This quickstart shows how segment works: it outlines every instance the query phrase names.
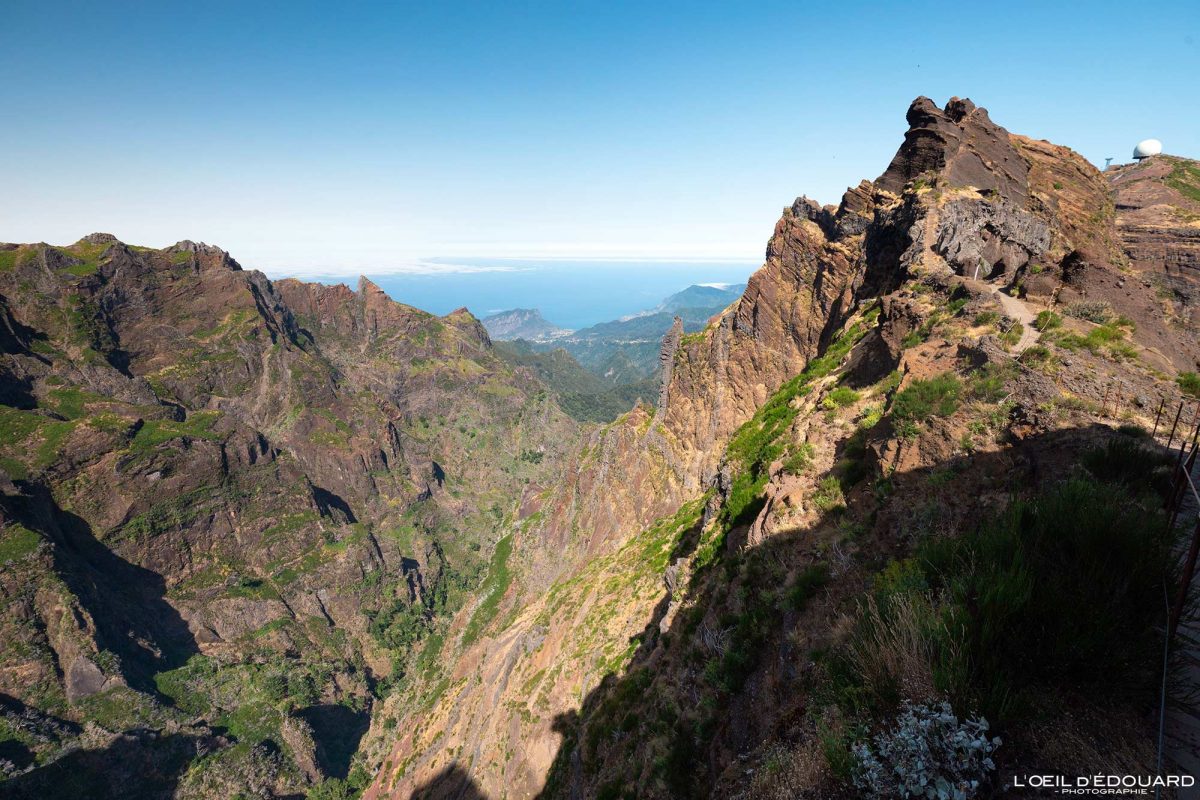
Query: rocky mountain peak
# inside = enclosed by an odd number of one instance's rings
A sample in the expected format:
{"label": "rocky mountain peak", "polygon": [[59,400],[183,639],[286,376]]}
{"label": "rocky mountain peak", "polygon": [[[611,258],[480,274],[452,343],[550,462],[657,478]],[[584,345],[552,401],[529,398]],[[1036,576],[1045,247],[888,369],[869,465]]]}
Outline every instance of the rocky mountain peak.
{"label": "rocky mountain peak", "polygon": [[465,307],[459,307],[442,318],[466,335],[470,340],[482,347],[490,347],[492,343],[489,333],[484,325]]}
{"label": "rocky mountain peak", "polygon": [[376,284],[365,276],[360,276],[358,283],[358,293],[364,297],[373,297],[386,296],[385,292]]}
{"label": "rocky mountain peak", "polygon": [[520,339],[535,341],[546,341],[561,337],[571,332],[546,320],[537,309],[516,308],[487,316],[482,319],[482,323],[493,339],[501,341]]}
{"label": "rocky mountain peak", "polygon": [[208,263],[234,271],[241,271],[242,267],[228,252],[219,247],[202,242],[197,242],[190,240],[182,240],[166,249],[170,252],[188,252],[196,255],[198,262],[202,265]]}
{"label": "rocky mountain peak", "polygon": [[1027,197],[1028,165],[1010,141],[1009,132],[991,120],[986,110],[965,98],[951,98],[943,109],[923,95],[912,102],[906,116],[910,127],[901,146],[887,169],[874,183],[881,188],[898,194],[910,180],[927,173],[935,173],[954,186],[971,186],[984,191],[993,190],[1011,201],[1024,203]]}
{"label": "rocky mountain peak", "polygon": [[112,234],[100,232],[94,232],[81,238],[76,244],[89,244],[96,245],[101,244],[105,245],[114,244],[120,244],[120,240]]}

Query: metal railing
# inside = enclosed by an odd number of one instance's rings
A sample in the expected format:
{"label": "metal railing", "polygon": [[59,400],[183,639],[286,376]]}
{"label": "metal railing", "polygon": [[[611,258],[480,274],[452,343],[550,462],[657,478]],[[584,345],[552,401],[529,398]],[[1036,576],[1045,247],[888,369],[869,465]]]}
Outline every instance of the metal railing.
{"label": "metal railing", "polygon": [[[1187,423],[1184,413],[1187,403],[1181,400],[1175,412],[1165,446],[1168,454],[1174,454],[1171,488],[1165,502],[1165,509],[1168,515],[1168,530],[1174,530],[1179,521],[1180,515],[1189,497],[1194,501],[1196,512],[1196,526],[1183,565],[1183,572],[1169,619],[1168,637],[1173,639],[1185,608],[1200,552],[1200,494],[1192,476],[1200,447],[1200,402],[1196,406],[1191,423]],[[1165,397],[1160,403],[1151,436],[1158,442],[1159,427],[1162,422],[1166,403]],[[1172,452],[1179,432],[1178,453]],[[1183,430],[1179,429],[1181,419],[1185,420]]]}
{"label": "metal railing", "polygon": [[[1189,495],[1195,504],[1196,527],[1183,563],[1183,571],[1173,604],[1168,596],[1168,586],[1164,583],[1164,604],[1167,617],[1164,633],[1162,677],[1160,700],[1157,749],[1157,770],[1160,777],[1164,767],[1167,700],[1168,668],[1173,643],[1187,604],[1200,550],[1200,497],[1192,474],[1196,464],[1200,434],[1200,403],[1198,403],[1194,415],[1190,440],[1187,434],[1188,426],[1186,422],[1179,440],[1179,452],[1174,457],[1171,487],[1165,502],[1165,509],[1168,515],[1168,531],[1174,531]],[[1166,444],[1167,454],[1172,454],[1181,419],[1184,419],[1185,402],[1181,400],[1175,413]],[[1165,397],[1159,405],[1151,435],[1155,442],[1159,442],[1159,430],[1166,404]],[[1161,797],[1161,790],[1156,787],[1155,798]]]}

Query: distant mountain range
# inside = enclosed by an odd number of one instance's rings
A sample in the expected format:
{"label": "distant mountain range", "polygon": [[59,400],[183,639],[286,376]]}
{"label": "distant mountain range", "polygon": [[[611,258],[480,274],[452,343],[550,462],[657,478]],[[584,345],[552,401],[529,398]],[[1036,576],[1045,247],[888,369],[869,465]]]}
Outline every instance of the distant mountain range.
{"label": "distant mountain range", "polygon": [[[652,309],[616,320],[601,323],[575,331],[564,329],[544,319],[538,309],[515,309],[498,313],[480,320],[495,341],[522,341],[527,344],[524,354],[561,349],[609,387],[636,386],[638,393],[644,393],[644,382],[653,378],[658,368],[659,346],[677,315],[681,318],[686,333],[702,330],[709,319],[737,300],[745,289],[745,283],[727,286],[693,285],[666,298]],[[580,390],[576,381],[559,387],[552,378],[547,378],[552,388],[578,395]],[[595,408],[616,408],[610,395],[604,402],[595,404],[586,418],[596,419]],[[617,393],[624,400],[630,393]]]}
{"label": "distant mountain range", "polygon": [[745,283],[733,285],[693,285],[665,299],[655,310],[670,312],[685,309],[712,308],[722,309],[739,298],[747,287]]}

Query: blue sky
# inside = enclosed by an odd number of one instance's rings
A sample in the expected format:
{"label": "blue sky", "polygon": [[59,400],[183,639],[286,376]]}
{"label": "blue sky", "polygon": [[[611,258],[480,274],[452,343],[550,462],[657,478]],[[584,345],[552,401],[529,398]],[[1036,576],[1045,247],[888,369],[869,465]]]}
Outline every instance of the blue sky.
{"label": "blue sky", "polygon": [[835,203],[846,186],[881,173],[903,135],[905,109],[914,96],[970,96],[1008,129],[1070,145],[1094,161],[1127,157],[1136,140],[1156,135],[1170,152],[1200,157],[1200,18],[1193,1],[1151,5],[1063,3],[582,3],[32,2],[5,0],[0,6],[0,240],[69,242],[95,229],[154,246],[189,237],[222,245],[243,263],[272,273],[386,272],[428,257],[512,256],[730,258],[758,261],[780,208],[802,193]]}

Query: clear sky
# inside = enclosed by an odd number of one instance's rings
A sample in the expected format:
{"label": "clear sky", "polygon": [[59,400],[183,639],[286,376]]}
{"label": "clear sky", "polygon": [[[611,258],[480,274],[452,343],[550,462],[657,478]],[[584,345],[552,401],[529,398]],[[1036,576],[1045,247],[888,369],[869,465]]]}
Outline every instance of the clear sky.
{"label": "clear sky", "polygon": [[1173,153],[1200,157],[1200,13],[1194,0],[1136,3],[617,2],[573,3],[469,2],[70,2],[7,0],[0,1],[0,240],[68,243],[95,229],[155,247],[188,238],[222,245],[245,265],[272,273],[384,272],[429,257],[512,256],[603,256],[759,259],[779,210],[800,193],[835,203],[846,186],[879,175],[902,138],[905,110],[914,96],[969,96],[1011,130],[1070,145],[1095,162],[1128,158],[1135,141],[1154,135]]}

